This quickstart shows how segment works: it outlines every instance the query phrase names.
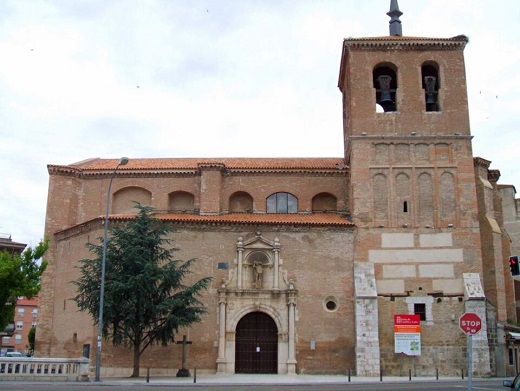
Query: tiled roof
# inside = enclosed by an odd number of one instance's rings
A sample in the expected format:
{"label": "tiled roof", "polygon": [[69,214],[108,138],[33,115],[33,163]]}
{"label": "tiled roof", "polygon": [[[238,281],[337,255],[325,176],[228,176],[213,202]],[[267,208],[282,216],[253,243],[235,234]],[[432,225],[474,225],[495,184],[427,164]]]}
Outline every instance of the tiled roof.
{"label": "tiled roof", "polygon": [[[356,226],[344,215],[333,213],[291,214],[260,214],[238,213],[222,215],[199,215],[183,213],[169,214],[158,213],[153,216],[167,223],[197,226],[195,225],[201,225],[224,226],[243,225],[265,226],[282,225],[286,227],[320,227],[353,228]],[[104,220],[104,215],[96,218],[62,230],[55,232],[58,240],[80,232],[86,232],[95,227],[95,229],[103,226],[99,222]],[[131,220],[135,218],[135,214],[121,214],[119,215],[110,215],[109,220],[122,222]]]}
{"label": "tiled roof", "polygon": [[492,162],[488,160],[477,156],[478,157],[474,157],[473,160],[475,165],[479,164],[485,166],[486,168],[489,167]]}
{"label": "tiled roof", "polygon": [[[315,169],[337,169],[338,164],[343,164],[343,158],[138,158],[134,159],[130,158],[128,164],[119,167],[119,171],[132,170],[196,170],[201,166],[223,166],[228,169],[243,170],[268,170]],[[113,169],[119,164],[119,159],[104,159],[94,158],[65,166],[53,165],[49,165],[48,168],[79,171],[104,171]]]}
{"label": "tiled roof", "polygon": [[[301,225],[324,226],[354,226],[354,224],[343,215],[334,213],[290,214],[264,214],[236,213],[221,215],[201,215],[177,213],[175,214],[157,214],[154,216],[163,221],[172,222],[228,224],[278,224]],[[131,220],[136,216],[130,213],[125,215],[114,215],[110,216],[110,220],[116,221]]]}
{"label": "tiled roof", "polygon": [[[349,220],[345,215],[334,213],[290,214],[262,214],[236,213],[221,215],[201,215],[182,213],[158,213],[153,216],[165,222],[182,224],[201,225],[279,225],[302,227],[340,227],[344,228],[355,227],[354,223]],[[104,221],[104,215],[96,218],[54,233],[57,235],[65,237],[71,233],[89,230],[93,227],[100,227],[99,221]],[[115,221],[129,221],[135,218],[135,214],[120,214],[118,215],[110,215],[108,220]]]}
{"label": "tiled roof", "polygon": [[352,38],[344,39],[344,50],[347,48],[351,50],[370,49],[376,49],[380,47],[389,47],[387,46],[397,47],[401,49],[412,49],[410,50],[426,48],[429,50],[443,50],[464,49],[469,40],[465,35],[461,35],[451,38],[437,38],[419,37],[397,36],[368,37],[366,38]]}
{"label": "tiled roof", "polygon": [[38,296],[37,296],[30,299],[29,299],[25,297],[22,298],[17,300],[17,306],[37,306],[39,301]]}
{"label": "tiled roof", "polygon": [[371,37],[349,38],[345,39],[346,42],[369,41],[384,41],[393,42],[412,41],[435,42],[468,42],[468,37],[464,35],[459,35],[454,37],[448,38],[420,37],[406,36],[389,36]]}

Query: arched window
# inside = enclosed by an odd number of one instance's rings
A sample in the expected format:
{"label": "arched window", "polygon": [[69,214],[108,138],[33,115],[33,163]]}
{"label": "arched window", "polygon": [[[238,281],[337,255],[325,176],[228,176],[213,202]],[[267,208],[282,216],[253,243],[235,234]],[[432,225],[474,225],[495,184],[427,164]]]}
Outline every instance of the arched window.
{"label": "arched window", "polygon": [[455,180],[454,175],[450,172],[444,172],[441,176],[441,208],[441,217],[446,225],[447,224],[453,223],[455,219],[456,203],[455,184]]}
{"label": "arched window", "polygon": [[126,213],[136,213],[135,205],[136,201],[142,205],[152,206],[152,193],[146,189],[139,187],[126,187],[116,192],[113,196],[113,201],[111,209],[113,213],[117,214]]}
{"label": "arched window", "polygon": [[411,187],[411,182],[409,177],[406,173],[400,172],[402,173],[397,174],[395,179],[396,193],[397,208],[396,209],[397,214],[398,224],[408,224],[411,222],[410,211],[411,207],[410,203]]}
{"label": "arched window", "polygon": [[253,210],[253,199],[251,195],[246,192],[239,191],[234,193],[230,196],[229,203],[229,213],[251,213]]}
{"label": "arched window", "polygon": [[329,193],[320,193],[313,197],[312,202],[312,212],[320,212],[337,211],[337,200],[335,196]]}
{"label": "arched window", "polygon": [[267,198],[267,208],[266,206],[267,213],[298,213],[298,202],[297,198],[293,195],[289,193],[279,192],[281,193],[275,193],[271,195]]}
{"label": "arched window", "polygon": [[192,193],[181,191],[177,191],[169,194],[168,210],[172,212],[194,212],[194,197]]}
{"label": "arched window", "polygon": [[372,178],[373,186],[374,218],[376,224],[386,225],[388,218],[388,182],[387,178],[384,174],[378,173]]}
{"label": "arched window", "polygon": [[433,62],[427,62],[422,65],[421,71],[422,81],[422,86],[425,91],[425,111],[430,112],[440,111],[440,107],[439,103],[438,94],[440,87],[440,82],[438,69],[438,65]]}
{"label": "arched window", "polygon": [[434,192],[432,176],[428,173],[420,173],[417,182],[418,189],[417,189],[419,216],[419,224],[423,226],[428,225],[433,225],[434,211],[434,201],[433,196]]}
{"label": "arched window", "polygon": [[376,105],[382,108],[384,112],[392,112],[397,111],[396,98],[397,88],[398,88],[396,67],[390,63],[381,63],[376,66],[373,71],[373,86],[376,91]]}

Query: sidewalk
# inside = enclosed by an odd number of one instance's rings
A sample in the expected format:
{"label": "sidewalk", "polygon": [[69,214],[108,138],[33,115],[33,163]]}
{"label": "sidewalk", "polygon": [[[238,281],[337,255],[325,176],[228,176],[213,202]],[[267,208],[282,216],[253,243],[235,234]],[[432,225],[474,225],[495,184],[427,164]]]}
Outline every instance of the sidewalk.
{"label": "sidewalk", "polygon": [[[348,375],[292,375],[248,374],[206,374],[194,376],[192,371],[192,377],[186,378],[151,376],[149,380],[150,384],[158,385],[189,384],[187,383],[225,385],[246,385],[257,384],[262,385],[281,384],[338,384],[361,383],[376,383],[381,382],[380,377],[364,377],[350,376],[350,383]],[[467,378],[463,379],[460,377],[443,377],[436,380],[435,376],[429,377],[412,377],[410,382],[409,377],[397,377],[387,376],[381,380],[386,383],[394,382],[395,383],[435,381],[456,381],[467,382]],[[146,377],[142,377],[137,379],[131,378],[123,378],[107,377],[100,380],[105,384],[139,384],[146,383]],[[489,378],[490,381],[501,382],[503,378]],[[487,379],[477,378],[480,380],[489,380]]]}

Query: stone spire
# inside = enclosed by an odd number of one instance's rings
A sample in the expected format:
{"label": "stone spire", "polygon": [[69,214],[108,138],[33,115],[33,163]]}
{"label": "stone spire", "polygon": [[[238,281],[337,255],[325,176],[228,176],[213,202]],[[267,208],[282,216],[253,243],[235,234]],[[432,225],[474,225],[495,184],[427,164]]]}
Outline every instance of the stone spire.
{"label": "stone spire", "polygon": [[399,18],[403,13],[399,10],[398,1],[396,0],[391,0],[390,9],[390,11],[386,14],[391,17],[391,19],[389,23],[390,36],[402,36],[402,27],[401,22]]}

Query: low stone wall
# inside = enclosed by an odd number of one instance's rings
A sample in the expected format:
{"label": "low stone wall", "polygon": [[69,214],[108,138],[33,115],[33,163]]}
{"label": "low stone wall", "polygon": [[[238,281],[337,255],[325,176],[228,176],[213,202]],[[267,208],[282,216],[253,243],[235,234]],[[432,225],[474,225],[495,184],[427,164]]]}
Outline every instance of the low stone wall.
{"label": "low stone wall", "polygon": [[4,357],[0,357],[0,381],[14,381],[18,380],[29,381],[89,381],[89,360],[85,358],[68,359],[62,358],[32,358],[24,357],[20,358]]}

